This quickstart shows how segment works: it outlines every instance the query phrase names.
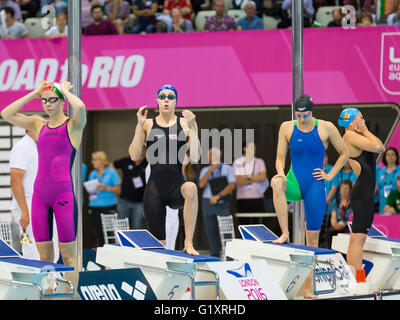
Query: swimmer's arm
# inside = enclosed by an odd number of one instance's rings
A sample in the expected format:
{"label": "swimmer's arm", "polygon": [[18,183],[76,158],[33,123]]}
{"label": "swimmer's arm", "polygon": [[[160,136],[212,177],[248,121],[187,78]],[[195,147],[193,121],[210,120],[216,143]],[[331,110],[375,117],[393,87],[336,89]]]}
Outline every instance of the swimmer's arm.
{"label": "swimmer's arm", "polygon": [[19,112],[22,107],[34,99],[39,97],[36,90],[29,93],[28,94],[12,103],[3,109],[0,114],[3,119],[12,124],[18,127],[25,129],[30,130],[37,133],[43,125],[44,120],[36,116],[30,116],[23,114]]}
{"label": "swimmer's arm", "polygon": [[336,187],[338,186],[333,185],[330,190],[326,198],[326,203],[328,204],[333,198],[336,194],[338,188]]}
{"label": "swimmer's arm", "polygon": [[329,140],[330,142],[336,150],[338,152],[339,156],[335,164],[331,170],[327,175],[327,180],[329,181],[333,179],[339,171],[343,168],[344,164],[348,161],[349,157],[349,152],[345,142],[342,138],[337,128],[330,122],[326,122],[326,127],[328,131]]}
{"label": "swimmer's arm", "polygon": [[183,125],[187,130],[187,136],[189,144],[189,153],[190,159],[192,163],[198,163],[200,159],[201,152],[201,148],[200,141],[198,137],[198,128],[197,124],[195,120],[196,118],[194,114],[191,111],[187,110],[183,110],[182,115],[185,117],[181,120]]}
{"label": "swimmer's arm", "polygon": [[68,102],[72,109],[73,113],[70,121],[72,126],[72,129],[78,129],[83,130],[86,124],[86,107],[83,101],[78,97],[72,93],[68,90],[63,90],[63,85],[62,83],[61,92],[64,96],[65,96],[68,101]]}
{"label": "swimmer's arm", "polygon": [[138,109],[137,115],[138,121],[135,129],[135,133],[132,141],[128,149],[129,154],[132,161],[138,161],[141,157],[143,149],[145,145],[146,134],[146,130],[148,126],[149,121],[151,120],[147,118],[148,111],[147,106],[143,106]]}
{"label": "swimmer's arm", "polygon": [[284,173],[286,157],[289,145],[287,137],[288,130],[290,122],[283,122],[279,130],[277,153],[275,165],[276,169],[278,175],[285,175]]}
{"label": "swimmer's arm", "polygon": [[346,143],[362,150],[375,153],[381,153],[385,151],[385,147],[379,138],[373,135],[369,130],[365,130],[362,135],[354,131],[348,130],[344,136],[344,139]]}

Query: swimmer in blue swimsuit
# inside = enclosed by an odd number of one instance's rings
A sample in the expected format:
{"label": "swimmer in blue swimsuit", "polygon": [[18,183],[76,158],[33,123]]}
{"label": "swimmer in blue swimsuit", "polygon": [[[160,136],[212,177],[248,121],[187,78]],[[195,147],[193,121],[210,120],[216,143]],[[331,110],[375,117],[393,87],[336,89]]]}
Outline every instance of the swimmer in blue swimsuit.
{"label": "swimmer in blue swimsuit", "polygon": [[[319,233],[325,212],[326,198],[324,180],[330,181],[339,171],[348,160],[348,150],[337,128],[330,122],[313,118],[313,103],[311,98],[303,93],[295,102],[295,110],[296,120],[282,122],[279,133],[276,162],[277,173],[270,182],[273,189],[273,201],[282,233],[281,237],[274,242],[279,243],[289,242],[287,201],[292,202],[304,200],[304,204],[306,224],[306,245],[318,247]],[[328,174],[323,171],[323,158],[330,142],[339,154],[336,163]],[[289,172],[285,176],[285,159],[290,146],[291,165]]]}

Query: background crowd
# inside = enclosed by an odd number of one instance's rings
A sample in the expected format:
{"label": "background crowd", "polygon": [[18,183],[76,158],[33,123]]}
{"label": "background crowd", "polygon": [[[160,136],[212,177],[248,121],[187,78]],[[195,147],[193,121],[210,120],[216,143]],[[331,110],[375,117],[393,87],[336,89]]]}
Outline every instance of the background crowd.
{"label": "background crowd", "polygon": [[[82,0],[82,30],[84,35],[97,35],[175,32],[252,30],[260,29],[291,28],[291,6],[292,0]],[[0,0],[0,10],[4,9],[4,22],[0,28],[0,38],[47,37],[59,37],[68,35],[67,18],[67,0]],[[400,0],[303,0],[304,6],[304,27],[341,27],[345,16],[340,9],[345,5],[351,5],[355,8],[356,22],[357,26],[400,25]],[[32,18],[50,17],[50,5],[56,15],[56,24],[49,29],[38,33],[38,22],[32,22]],[[322,21],[321,15],[317,14],[327,7],[331,7],[326,22],[326,13]],[[384,10],[378,9],[384,6]]]}

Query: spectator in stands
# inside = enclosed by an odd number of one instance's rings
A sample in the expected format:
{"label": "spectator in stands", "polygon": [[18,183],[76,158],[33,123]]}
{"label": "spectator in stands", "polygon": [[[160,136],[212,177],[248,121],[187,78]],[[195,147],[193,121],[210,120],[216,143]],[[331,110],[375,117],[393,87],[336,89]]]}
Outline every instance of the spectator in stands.
{"label": "spectator in stands", "polygon": [[157,0],[135,0],[133,7],[133,12],[137,19],[136,24],[132,27],[132,32],[136,34],[140,33],[144,31],[147,33],[153,33],[155,30],[154,19],[155,21],[155,14],[158,7]]}
{"label": "spectator in stands", "polygon": [[349,5],[353,6],[356,10],[357,15],[358,14],[365,11],[372,12],[372,6],[374,5],[374,1],[377,1],[375,0],[344,0],[343,4],[345,5],[343,6]]}
{"label": "spectator in stands", "polygon": [[396,181],[396,189],[391,190],[389,195],[383,212],[386,213],[396,214],[400,214],[400,176],[397,176]]}
{"label": "spectator in stands", "polygon": [[326,232],[326,240],[327,248],[331,248],[332,238],[335,235],[339,233],[345,233],[349,232],[347,224],[349,220],[349,216],[352,212],[350,204],[350,194],[352,187],[352,183],[348,180],[344,180],[340,186],[340,195],[341,193],[340,201],[336,206],[331,212],[330,217],[330,226]]}
{"label": "spectator in stands", "polygon": [[377,189],[379,193],[379,211],[380,213],[384,212],[384,208],[386,204],[390,191],[396,188],[396,180],[399,175],[400,177],[399,154],[396,148],[392,147],[387,148],[382,157],[382,162],[385,168],[378,170],[376,174],[377,184]]}
{"label": "spectator in stands", "polygon": [[119,34],[123,34],[124,32],[125,27],[128,23],[129,21],[130,7],[128,2],[127,1],[119,0],[111,0],[105,5],[107,15],[109,20],[113,21],[117,29]]}
{"label": "spectator in stands", "polygon": [[145,225],[143,203],[143,198],[146,181],[145,172],[148,164],[145,155],[144,150],[139,161],[132,161],[130,157],[125,157],[121,159],[114,161],[113,165],[115,169],[120,169],[122,172],[122,176],[121,193],[118,202],[118,209],[119,217],[123,219],[128,218],[130,227],[132,229],[144,229]]}
{"label": "spectator in stands", "polygon": [[92,6],[97,5],[101,5],[99,1],[100,0],[82,0],[81,6],[82,8],[81,18],[81,22],[82,28],[84,28],[88,26],[94,22],[91,11]]}
{"label": "spectator in stands", "polygon": [[194,32],[193,26],[191,21],[187,19],[183,18],[182,14],[181,13],[182,9],[178,8],[171,8],[170,13],[172,21],[172,25],[168,27],[168,32],[172,33],[174,32],[178,33],[185,32]]}
{"label": "spectator in stands", "polygon": [[344,16],[342,13],[341,8],[335,8],[332,12],[332,16],[333,20],[332,21],[328,23],[327,27],[342,27],[342,20]]}
{"label": "spectator in stands", "polygon": [[386,18],[387,25],[400,25],[400,2],[399,0],[399,4],[396,10],[395,10],[387,16],[387,20]]}
{"label": "spectator in stands", "polygon": [[236,30],[237,26],[235,21],[233,17],[231,17],[225,13],[225,4],[224,0],[214,0],[213,10],[214,9],[216,13],[216,15],[214,16],[208,17],[205,23],[204,30],[207,31],[228,31]]}
{"label": "spectator in stands", "polygon": [[66,37],[68,36],[67,15],[63,12],[61,12],[57,14],[56,19],[56,26],[51,27],[45,34],[45,37],[51,39],[61,37]]}
{"label": "spectator in stands", "polygon": [[[244,9],[245,5],[251,0],[232,0],[232,9],[237,10]],[[256,10],[259,11],[261,8],[261,0],[253,0],[256,6]]]}
{"label": "spectator in stands", "polygon": [[167,15],[170,14],[171,9],[176,8],[180,8],[180,11],[184,19],[186,19],[192,21],[193,13],[193,9],[190,0],[166,0],[164,1],[163,10],[163,14]]}
{"label": "spectator in stands", "polygon": [[245,11],[246,15],[247,16],[240,19],[239,20],[237,24],[238,25],[237,29],[240,30],[263,30],[264,28],[264,24],[262,19],[257,16],[256,15],[256,5],[254,1],[248,1],[245,5],[243,10]]}
{"label": "spectator in stands", "polygon": [[47,15],[47,11],[42,9],[44,8],[44,7],[49,5],[54,6],[56,13],[57,14],[63,12],[67,14],[68,12],[68,0],[40,0],[40,8],[41,14],[42,16]]}
{"label": "spectator in stands", "polygon": [[16,3],[14,1],[8,0],[0,0],[0,12],[3,8],[7,7],[12,8],[14,11],[14,20],[16,21],[20,21],[22,20],[22,16],[20,6]]}
{"label": "spectator in stands", "polygon": [[91,10],[93,19],[94,19],[94,22],[85,28],[84,29],[83,34],[86,35],[114,35],[118,34],[117,28],[115,26],[113,22],[107,19],[103,19],[103,11],[101,5],[94,5]]}
{"label": "spectator in stands", "polygon": [[264,201],[264,193],[269,185],[265,163],[263,159],[255,157],[256,153],[256,146],[253,142],[249,142],[243,146],[243,156],[235,160],[233,164],[234,173],[237,183],[236,195],[237,201],[237,212],[245,213],[250,212],[256,213],[265,212]]}
{"label": "spectator in stands", "polygon": [[5,19],[7,30],[6,29],[7,34],[3,35],[2,33],[2,38],[13,39],[24,38],[28,38],[29,36],[28,31],[25,25],[15,19],[15,12],[13,8],[11,7],[4,7],[3,9],[5,12]]}
{"label": "spectator in stands", "polygon": [[20,7],[21,11],[26,11],[27,13],[27,17],[36,17],[39,10],[39,4],[38,0],[15,0],[15,4],[16,2]]}
{"label": "spectator in stands", "polygon": [[372,14],[371,13],[366,11],[361,13],[359,19],[360,22],[357,23],[357,26],[367,27],[370,26],[377,26],[373,22]]}
{"label": "spectator in stands", "polygon": [[121,184],[119,176],[115,169],[108,167],[108,161],[106,153],[102,151],[99,151],[92,153],[92,164],[95,169],[89,173],[88,181],[97,180],[97,190],[89,195],[89,209],[88,211],[91,223],[91,226],[96,238],[96,247],[101,247],[104,243],[104,238],[103,234],[100,213],[106,214],[115,213],[117,208],[117,195],[119,195],[121,191]]}
{"label": "spectator in stands", "polygon": [[[303,23],[304,27],[311,27],[311,20],[315,12],[313,5],[312,0],[302,0],[303,2],[303,18],[304,22]],[[288,17],[280,22],[277,27],[280,28],[287,28],[291,27],[292,21],[292,12],[291,14],[292,2],[294,0],[285,0],[282,4],[282,10],[284,10],[288,12]]]}
{"label": "spectator in stands", "polygon": [[287,13],[281,9],[281,7],[276,5],[275,0],[264,0],[262,3],[260,10],[260,19],[264,16],[268,16],[280,20],[284,19],[285,15],[287,20]]}
{"label": "spectator in stands", "polygon": [[340,186],[343,181],[348,180],[354,185],[357,179],[357,177],[354,172],[351,168],[349,162],[346,162],[342,169],[337,174],[332,180],[331,192],[333,193],[334,197],[335,198],[331,200],[335,201],[337,205],[340,201],[341,194],[340,193]]}
{"label": "spectator in stands", "polygon": [[210,165],[203,168],[200,173],[199,180],[199,188],[204,190],[202,197],[202,210],[204,225],[210,249],[210,255],[218,257],[220,256],[220,242],[217,234],[218,230],[217,225],[217,216],[230,216],[229,199],[231,192],[236,188],[236,182],[234,172],[232,166],[225,164],[221,162],[221,151],[217,148],[213,148],[209,150],[209,161]]}

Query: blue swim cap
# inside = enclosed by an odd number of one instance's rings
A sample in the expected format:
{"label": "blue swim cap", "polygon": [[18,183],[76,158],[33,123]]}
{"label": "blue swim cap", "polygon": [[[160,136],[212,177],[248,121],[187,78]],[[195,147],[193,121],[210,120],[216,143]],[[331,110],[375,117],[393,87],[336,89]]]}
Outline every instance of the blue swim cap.
{"label": "blue swim cap", "polygon": [[345,108],[341,113],[338,122],[339,126],[346,128],[347,128],[357,115],[360,111],[356,108]]}
{"label": "blue swim cap", "polygon": [[176,88],[174,86],[167,84],[166,84],[162,86],[158,89],[157,93],[157,97],[161,91],[165,89],[171,90],[175,93],[176,99],[178,98],[178,94]]}

